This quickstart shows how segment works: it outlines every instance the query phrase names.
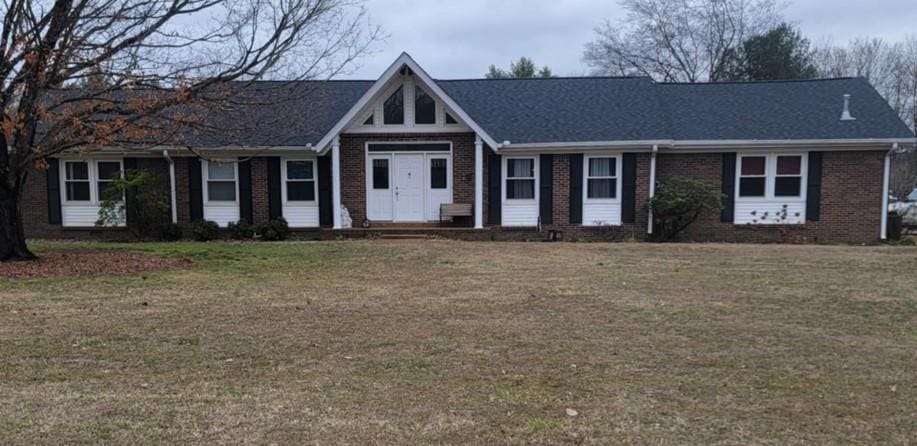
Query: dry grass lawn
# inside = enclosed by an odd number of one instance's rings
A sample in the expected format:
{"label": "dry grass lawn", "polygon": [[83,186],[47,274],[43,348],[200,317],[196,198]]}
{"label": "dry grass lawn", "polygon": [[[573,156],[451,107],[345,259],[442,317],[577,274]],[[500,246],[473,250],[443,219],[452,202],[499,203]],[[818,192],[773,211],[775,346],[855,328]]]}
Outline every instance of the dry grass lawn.
{"label": "dry grass lawn", "polygon": [[39,252],[90,248],[138,251],[173,258],[193,258],[192,267],[131,275],[29,280],[0,279],[0,435],[3,444],[215,444],[604,444],[615,443],[692,444],[910,443],[917,439],[917,247],[494,243],[349,241],[345,242],[266,244],[159,244],[107,245],[36,243]]}

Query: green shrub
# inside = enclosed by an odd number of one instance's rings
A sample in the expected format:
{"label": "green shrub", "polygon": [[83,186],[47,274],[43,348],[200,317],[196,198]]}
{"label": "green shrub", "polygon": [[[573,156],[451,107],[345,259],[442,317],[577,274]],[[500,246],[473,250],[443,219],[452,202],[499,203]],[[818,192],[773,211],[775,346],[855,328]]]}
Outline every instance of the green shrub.
{"label": "green shrub", "polygon": [[181,226],[175,223],[168,223],[161,226],[160,231],[161,238],[166,241],[175,241],[179,240],[183,238],[183,230]]}
{"label": "green shrub", "polygon": [[281,217],[259,226],[257,231],[260,236],[261,240],[268,241],[279,241],[286,240],[289,234],[289,227],[287,221]]}
{"label": "green shrub", "polygon": [[144,169],[125,170],[123,177],[113,180],[102,193],[99,214],[95,225],[102,227],[122,225],[126,221],[127,228],[136,239],[148,239],[163,233],[163,227],[169,224],[169,218],[171,209],[168,191],[161,176]]}
{"label": "green shrub", "polygon": [[253,238],[255,234],[255,229],[245,218],[238,221],[229,223],[228,228],[231,238],[238,240],[249,240]]}
{"label": "green shrub", "polygon": [[208,220],[197,220],[191,223],[191,231],[195,240],[200,241],[209,241],[214,240],[220,237],[220,231],[218,223]]}
{"label": "green shrub", "polygon": [[658,241],[666,241],[674,239],[677,235],[695,221],[703,211],[718,211],[722,208],[723,196],[717,186],[705,182],[683,178],[672,178],[660,184],[657,188],[654,197],[649,201],[648,206],[653,212],[654,227],[652,239]]}

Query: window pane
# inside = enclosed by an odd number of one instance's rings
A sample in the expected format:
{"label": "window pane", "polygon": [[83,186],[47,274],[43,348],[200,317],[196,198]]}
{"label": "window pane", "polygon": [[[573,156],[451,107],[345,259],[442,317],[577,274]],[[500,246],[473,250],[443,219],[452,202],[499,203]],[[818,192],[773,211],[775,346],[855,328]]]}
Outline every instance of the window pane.
{"label": "window pane", "polygon": [[775,180],[775,196],[795,197],[800,196],[801,178],[799,177],[777,177]]}
{"label": "window pane", "polygon": [[235,182],[227,181],[208,181],[208,195],[209,201],[235,201],[236,197],[236,191]]}
{"label": "window pane", "polygon": [[[98,199],[101,201],[110,198],[106,192],[108,188],[113,184],[109,181],[98,181],[97,184]],[[118,199],[116,189],[112,189],[108,192],[115,195],[113,198]]]}
{"label": "window pane", "polygon": [[120,174],[121,168],[120,162],[99,162],[98,164],[99,178],[100,180],[120,178]]}
{"label": "window pane", "polygon": [[616,158],[589,158],[589,177],[616,176]]}
{"label": "window pane", "polygon": [[534,178],[534,159],[507,159],[507,176],[510,178]]}
{"label": "window pane", "polygon": [[235,180],[235,173],[234,164],[230,163],[222,163],[210,162],[207,164],[208,168],[208,179],[213,180]]}
{"label": "window pane", "polygon": [[374,125],[374,115],[371,114],[371,115],[365,120],[363,125],[369,126]]}
{"label": "window pane", "polygon": [[89,180],[88,163],[84,162],[66,162],[66,179],[71,180]]}
{"label": "window pane", "polygon": [[90,201],[90,184],[87,182],[66,182],[66,195],[67,201]]}
{"label": "window pane", "polygon": [[745,176],[748,175],[765,175],[765,157],[743,157],[741,160],[741,175]]}
{"label": "window pane", "polygon": [[534,192],[535,188],[535,182],[533,179],[525,180],[515,180],[509,179],[507,182],[507,193],[506,195],[507,199],[533,199],[535,196]]}
{"label": "window pane", "polygon": [[287,178],[293,180],[312,180],[314,175],[313,170],[313,163],[310,161],[287,161]]}
{"label": "window pane", "polygon": [[315,201],[315,194],[314,181],[292,181],[287,183],[287,201]]}
{"label": "window pane", "polygon": [[431,188],[436,189],[443,189],[447,188],[447,159],[431,159]]}
{"label": "window pane", "polygon": [[758,178],[755,177],[751,178],[740,178],[740,186],[739,195],[742,197],[761,197],[765,195],[765,183],[766,179],[762,177]]}
{"label": "window pane", "polygon": [[449,113],[445,113],[445,123],[448,124],[458,124],[458,123],[454,117],[450,114]]}
{"label": "window pane", "polygon": [[589,179],[588,182],[587,197],[600,199],[603,198],[616,198],[616,179]]}
{"label": "window pane", "polygon": [[399,87],[397,91],[390,96],[384,103],[384,124],[404,124],[404,102],[403,87]]}
{"label": "window pane", "polygon": [[435,110],[435,100],[430,96],[419,86],[415,86],[415,124],[435,124],[436,111]]}
{"label": "window pane", "polygon": [[388,159],[375,159],[373,162],[373,189],[389,189]]}
{"label": "window pane", "polygon": [[801,175],[801,156],[777,156],[777,175]]}

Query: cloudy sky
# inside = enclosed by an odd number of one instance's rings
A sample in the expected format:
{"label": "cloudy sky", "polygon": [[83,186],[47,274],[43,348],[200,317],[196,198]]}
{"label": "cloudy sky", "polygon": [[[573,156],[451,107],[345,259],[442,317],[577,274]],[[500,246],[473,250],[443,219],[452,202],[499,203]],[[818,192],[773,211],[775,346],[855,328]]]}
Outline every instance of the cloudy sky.
{"label": "cloudy sky", "polygon": [[[375,53],[361,60],[357,68],[345,78],[374,79],[403,51],[408,51],[433,77],[444,78],[482,77],[489,65],[508,66],[509,62],[523,55],[531,57],[540,65],[549,65],[556,75],[583,75],[589,69],[581,60],[584,44],[594,39],[593,29],[605,19],[620,19],[622,13],[615,0],[367,0],[372,21],[383,28],[389,38],[374,45]],[[859,36],[871,36],[894,40],[917,31],[917,0],[794,0],[785,10],[786,19],[799,26],[805,35],[815,42],[829,38],[837,43]]]}

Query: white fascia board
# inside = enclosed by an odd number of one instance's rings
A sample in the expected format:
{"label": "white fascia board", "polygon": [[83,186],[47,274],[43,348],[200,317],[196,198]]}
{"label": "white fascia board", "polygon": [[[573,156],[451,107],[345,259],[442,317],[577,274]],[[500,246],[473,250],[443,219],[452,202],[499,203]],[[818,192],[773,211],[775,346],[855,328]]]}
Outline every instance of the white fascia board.
{"label": "white fascia board", "polygon": [[496,151],[503,152],[540,150],[542,151],[563,152],[587,150],[610,150],[633,149],[640,149],[651,151],[654,146],[667,146],[672,144],[672,140],[647,140],[645,141],[595,141],[544,143],[502,144],[496,147]]}
{"label": "white fascia board", "polygon": [[324,153],[329,149],[332,140],[357,117],[358,113],[373,100],[387,84],[390,79],[399,72],[403,66],[407,66],[431,89],[433,94],[439,97],[447,107],[451,110],[490,146],[495,148],[497,144],[461,107],[439,87],[433,78],[431,78],[405,51],[395,61],[348,111],[322,138],[312,149],[317,152]]}
{"label": "white fascia board", "polygon": [[773,140],[682,140],[674,141],[670,148],[680,151],[687,149],[719,149],[766,148],[800,148],[823,147],[840,147],[861,148],[871,146],[886,148],[890,145],[897,143],[902,144],[914,144],[917,139],[909,138],[869,138],[865,139],[795,139]]}

